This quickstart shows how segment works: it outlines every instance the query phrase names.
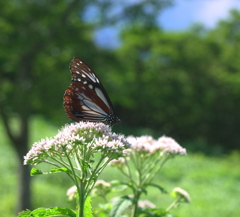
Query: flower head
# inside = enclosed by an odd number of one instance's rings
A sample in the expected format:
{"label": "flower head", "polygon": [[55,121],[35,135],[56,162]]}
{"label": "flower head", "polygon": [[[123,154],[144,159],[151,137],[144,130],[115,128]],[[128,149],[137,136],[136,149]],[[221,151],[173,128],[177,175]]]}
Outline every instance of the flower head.
{"label": "flower head", "polygon": [[106,156],[111,154],[115,154],[115,159],[121,156],[126,148],[129,148],[130,145],[125,138],[121,135],[112,132],[110,127],[102,123],[86,122],[78,122],[78,123],[67,125],[61,129],[57,135],[53,138],[48,138],[44,139],[39,142],[34,143],[32,148],[24,158],[24,164],[33,164],[35,165],[45,161],[48,158],[53,158],[65,156],[69,156],[73,155],[77,153],[81,153],[83,147],[90,149],[92,154],[98,152],[104,153]]}
{"label": "flower head", "polygon": [[157,207],[154,205],[154,204],[147,200],[139,200],[138,203],[138,207],[143,208],[152,208],[153,209]]}
{"label": "flower head", "polygon": [[153,150],[153,146],[156,141],[150,136],[146,136],[136,137],[130,136],[128,137],[127,138],[127,139],[131,145],[131,149],[140,153],[151,153]]}
{"label": "flower head", "polygon": [[75,185],[71,187],[67,190],[67,194],[66,192],[68,198],[70,199],[68,200],[72,200],[75,196],[77,192],[77,188]]}
{"label": "flower head", "polygon": [[169,137],[163,136],[158,139],[158,140],[155,144],[155,145],[154,149],[156,150],[160,149],[161,150],[167,155],[186,155],[186,149],[181,147],[175,140]]}
{"label": "flower head", "polygon": [[190,203],[191,201],[191,200],[190,196],[188,192],[179,187],[175,187],[177,188],[174,188],[172,194],[176,197],[180,197],[178,198],[183,199],[184,202]]}
{"label": "flower head", "polygon": [[167,155],[186,155],[186,149],[181,147],[175,140],[169,137],[163,136],[158,139],[159,140],[155,140],[150,136],[146,136],[136,137],[130,136],[126,138],[132,146],[131,147],[132,150],[139,153],[139,154],[146,155],[148,156],[152,154],[159,153]]}

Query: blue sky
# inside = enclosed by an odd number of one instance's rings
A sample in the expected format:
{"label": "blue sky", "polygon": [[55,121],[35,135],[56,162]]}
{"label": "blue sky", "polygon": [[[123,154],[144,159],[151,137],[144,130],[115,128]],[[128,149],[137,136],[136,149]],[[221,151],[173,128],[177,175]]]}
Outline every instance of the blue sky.
{"label": "blue sky", "polygon": [[[186,30],[194,23],[202,23],[205,27],[210,28],[214,28],[218,21],[222,19],[227,19],[229,10],[234,8],[240,10],[240,0],[174,0],[174,5],[164,10],[159,17],[158,21],[160,25],[164,30],[169,31],[182,31]],[[117,37],[117,31],[112,28],[100,29],[96,34],[95,39],[98,45],[105,47],[114,47],[118,45],[119,41]]]}
{"label": "blue sky", "polygon": [[174,31],[185,30],[194,23],[202,23],[205,27],[211,28],[215,26],[217,22],[221,19],[227,18],[229,10],[233,8],[240,9],[240,0],[175,0],[174,6],[164,10],[160,18],[159,19],[159,23],[163,26],[165,30],[170,30]]}

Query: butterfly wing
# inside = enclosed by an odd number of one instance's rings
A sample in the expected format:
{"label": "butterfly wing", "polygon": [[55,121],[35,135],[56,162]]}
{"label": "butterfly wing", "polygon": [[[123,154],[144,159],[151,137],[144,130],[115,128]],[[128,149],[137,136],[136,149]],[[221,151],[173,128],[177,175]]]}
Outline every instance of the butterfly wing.
{"label": "butterfly wing", "polygon": [[77,121],[82,121],[103,122],[112,125],[120,120],[114,115],[113,111],[113,107],[111,102],[103,86],[93,71],[79,58],[75,57],[70,64],[70,69],[72,73],[72,78],[70,87],[65,91],[64,98],[64,107],[67,114],[72,120]]}

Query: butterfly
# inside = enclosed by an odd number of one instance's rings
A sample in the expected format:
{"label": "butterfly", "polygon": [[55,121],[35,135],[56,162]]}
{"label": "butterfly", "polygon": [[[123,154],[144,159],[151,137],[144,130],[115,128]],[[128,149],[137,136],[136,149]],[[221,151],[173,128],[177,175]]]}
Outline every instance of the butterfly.
{"label": "butterfly", "polygon": [[109,125],[113,125],[121,120],[114,114],[112,104],[103,86],[98,78],[92,69],[85,63],[79,58],[75,57],[70,64],[70,70],[72,74],[71,84],[65,92],[64,97],[64,107],[67,114],[73,121],[79,121],[102,122]]}

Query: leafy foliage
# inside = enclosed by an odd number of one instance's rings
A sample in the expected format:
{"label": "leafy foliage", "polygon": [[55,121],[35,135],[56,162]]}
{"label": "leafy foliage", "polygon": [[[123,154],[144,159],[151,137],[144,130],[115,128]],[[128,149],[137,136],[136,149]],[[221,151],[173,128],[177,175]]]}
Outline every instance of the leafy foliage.
{"label": "leafy foliage", "polygon": [[58,173],[60,172],[68,173],[72,172],[70,171],[66,168],[51,168],[50,172],[43,172],[37,168],[32,168],[30,174],[32,176],[41,175],[45,174],[43,175],[49,174]]}
{"label": "leafy foliage", "polygon": [[76,217],[76,215],[74,211],[66,208],[53,207],[51,208],[39,208],[32,211],[28,210],[20,212],[18,215],[18,217],[48,217],[52,216],[59,217]]}
{"label": "leafy foliage", "polygon": [[[90,25],[85,24],[78,18],[78,8],[82,6],[81,3],[72,2],[72,4],[68,4],[67,1],[45,1],[43,5],[36,1],[18,5],[12,1],[5,4],[1,4],[2,23],[0,44],[2,48],[0,53],[1,69],[1,81],[3,85],[3,90],[0,105],[4,108],[6,112],[14,112],[16,115],[25,111],[29,114],[39,112],[46,115],[52,115],[54,112],[58,117],[60,110],[57,108],[62,108],[62,95],[69,82],[68,67],[69,62],[73,56],[88,53],[90,56],[90,50],[95,53],[96,49],[91,39],[92,29]],[[56,9],[52,10],[53,6]]]}
{"label": "leafy foliage", "polygon": [[[200,140],[208,144],[219,144],[229,148],[236,148],[240,141],[237,130],[239,126],[239,71],[239,24],[240,16],[238,11],[234,10],[230,13],[229,18],[220,22],[215,29],[207,31],[202,26],[195,26],[189,32],[177,33],[165,33],[156,24],[156,17],[159,11],[170,5],[171,1],[166,1],[159,3],[152,1],[146,2],[149,8],[155,8],[154,13],[148,13],[144,4],[137,3],[132,5],[125,4],[118,14],[107,13],[115,6],[120,3],[96,0],[91,2],[45,1],[40,4],[37,0],[18,5],[16,1],[1,3],[1,32],[0,41],[1,85],[0,106],[10,117],[16,115],[23,114],[23,119],[32,114],[41,114],[54,121],[63,123],[67,118],[62,107],[62,96],[69,83],[68,65],[73,56],[78,56],[88,61],[99,75],[104,77],[103,82],[108,90],[112,90],[110,96],[121,119],[131,127],[148,128],[167,134],[185,141]],[[100,26],[117,24],[124,17],[125,28],[121,33],[121,43],[116,52],[97,48],[92,40],[95,28]],[[93,6],[98,12],[90,19],[86,19],[86,11]],[[128,22],[135,15],[137,22]]]}
{"label": "leafy foliage", "polygon": [[119,198],[113,203],[112,209],[110,213],[110,217],[116,217],[121,216],[124,211],[126,211],[127,208],[132,205],[132,201],[128,196],[124,196]]}
{"label": "leafy foliage", "polygon": [[[132,127],[140,127],[151,128],[157,132],[161,131],[163,134],[167,134],[185,141],[202,139],[205,143],[215,145],[223,145],[227,148],[237,148],[240,141],[237,131],[239,127],[240,113],[238,112],[240,107],[240,78],[240,68],[239,59],[240,53],[239,44],[240,34],[237,30],[240,19],[240,13],[234,10],[227,21],[221,21],[214,30],[207,31],[199,27],[193,28],[191,31],[182,33],[167,33],[163,32],[157,28],[146,28],[141,25],[136,26],[125,29],[122,33],[122,46],[116,51],[118,60],[125,63],[115,70],[118,77],[115,81],[119,90],[118,104],[124,103],[119,116],[123,116]],[[120,83],[117,79],[125,81]],[[129,88],[122,88],[123,85]]]}

